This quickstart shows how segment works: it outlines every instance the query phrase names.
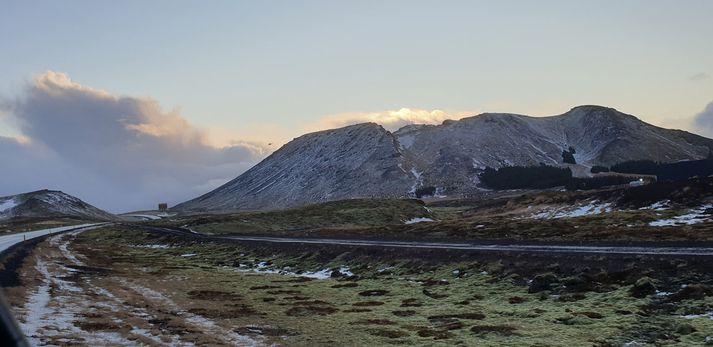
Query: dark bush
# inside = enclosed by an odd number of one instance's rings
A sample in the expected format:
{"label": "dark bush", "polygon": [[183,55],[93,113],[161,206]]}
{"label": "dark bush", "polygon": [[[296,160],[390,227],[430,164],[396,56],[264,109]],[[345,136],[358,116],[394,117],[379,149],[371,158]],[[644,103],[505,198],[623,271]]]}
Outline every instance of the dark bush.
{"label": "dark bush", "polygon": [[606,172],[610,172],[610,170],[608,167],[596,165],[590,169],[591,174],[592,173],[597,173]]}
{"label": "dark bush", "polygon": [[676,181],[685,180],[694,177],[705,177],[713,175],[713,160],[708,159],[702,160],[684,161],[673,163],[657,163],[649,160],[633,161],[629,161],[616,164],[611,167],[611,171],[623,173],[655,175],[659,181]]}
{"label": "dark bush", "polygon": [[633,161],[628,161],[620,163],[614,165],[610,168],[612,172],[624,173],[637,174],[656,175],[659,164],[653,161],[649,160],[637,160]]}
{"label": "dark bush", "polygon": [[548,166],[539,166],[531,167],[513,166],[511,167],[504,167],[499,169],[487,168],[479,175],[481,182],[486,186],[493,189],[537,189],[548,188],[566,185],[572,176],[572,171],[568,168],[560,168]]}
{"label": "dark bush", "polygon": [[424,187],[417,189],[414,193],[417,198],[421,198],[427,196],[432,196],[436,193],[436,188],[432,186],[428,186],[430,187]]}
{"label": "dark bush", "polygon": [[713,160],[709,159],[704,160],[688,161],[659,165],[656,175],[658,180],[665,181],[674,181],[685,180],[694,177],[707,177],[713,174]]}
{"label": "dark bush", "polygon": [[562,154],[563,160],[564,163],[571,164],[576,164],[576,161],[574,157],[574,152],[575,154],[574,148],[570,147],[570,149],[568,150],[563,150]]}
{"label": "dark bush", "polygon": [[627,184],[635,179],[630,177],[620,176],[599,176],[601,177],[583,178],[571,178],[565,186],[565,189],[570,190],[587,190],[596,189],[608,186]]}

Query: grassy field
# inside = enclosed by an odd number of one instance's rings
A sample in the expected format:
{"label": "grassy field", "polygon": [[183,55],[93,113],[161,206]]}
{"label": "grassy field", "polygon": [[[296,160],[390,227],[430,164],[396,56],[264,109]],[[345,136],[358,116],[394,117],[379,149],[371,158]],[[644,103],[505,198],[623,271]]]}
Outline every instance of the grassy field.
{"label": "grassy field", "polygon": [[402,224],[406,221],[419,217],[431,217],[430,213],[419,200],[371,199],[353,199],[325,203],[290,209],[264,212],[248,212],[220,215],[193,216],[166,221],[153,222],[160,225],[187,226],[196,231],[212,234],[241,233],[267,233],[301,231],[300,232],[316,229],[329,229],[346,230],[385,225]]}
{"label": "grassy field", "polygon": [[[429,201],[427,205],[418,200],[376,199],[358,199],[330,202],[282,210],[214,215],[186,215],[149,223],[167,226],[188,227],[195,231],[210,234],[262,234],[300,236],[366,237],[408,239],[485,240],[568,242],[713,242],[713,178],[671,183],[663,182],[640,187],[591,191],[512,191],[494,192],[486,199],[454,199]],[[682,222],[669,226],[651,226],[653,222],[691,215],[694,210],[701,220],[695,223]],[[431,222],[408,224],[404,223],[415,218],[429,218]],[[653,208],[649,206],[665,206],[665,208]],[[590,209],[601,211],[594,213]]]}
{"label": "grassy field", "polygon": [[[422,206],[417,200],[346,200],[293,209],[264,212],[251,212],[223,215],[181,217],[177,219],[156,221],[150,224],[188,227],[195,231],[208,234],[262,234],[298,236],[370,237],[401,239],[474,240],[597,242],[713,242],[713,221],[667,227],[653,227],[648,223],[691,213],[686,207],[673,207],[664,211],[631,209],[571,218],[536,219],[532,217],[537,211],[552,207],[540,201],[529,201],[484,207],[467,205],[459,206]],[[430,218],[434,222],[407,224],[403,222],[417,217]],[[556,205],[567,209],[567,204]]]}
{"label": "grassy field", "polygon": [[[125,229],[101,229],[80,234],[75,241],[75,250],[91,249],[92,259],[111,276],[122,276],[163,293],[189,311],[209,318],[241,334],[254,336],[279,345],[300,346],[412,345],[427,346],[685,346],[713,344],[713,320],[704,316],[688,319],[681,316],[713,312],[713,292],[709,276],[699,273],[684,261],[672,261],[674,277],[662,270],[658,275],[642,267],[625,275],[599,272],[590,276],[561,273],[556,259],[538,272],[517,271],[517,264],[507,260],[479,261],[456,257],[447,261],[403,255],[327,251],[286,251],[209,243],[184,242],[176,238],[152,235]],[[300,278],[297,273],[309,275],[322,270],[342,268],[335,276],[323,279]],[[648,291],[642,296],[634,293],[650,290],[645,284],[654,283],[663,291],[665,281],[674,294],[658,295]],[[694,288],[703,288],[700,295],[685,295],[680,283],[695,284]],[[170,329],[172,316],[167,315],[160,323]]]}

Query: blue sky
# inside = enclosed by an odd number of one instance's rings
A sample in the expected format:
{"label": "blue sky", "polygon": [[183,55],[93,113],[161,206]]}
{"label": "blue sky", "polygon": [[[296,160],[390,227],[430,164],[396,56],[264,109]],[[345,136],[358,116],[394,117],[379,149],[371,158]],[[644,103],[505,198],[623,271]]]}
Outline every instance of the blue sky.
{"label": "blue sky", "polygon": [[664,126],[689,127],[690,119],[713,99],[713,31],[708,24],[713,2],[707,1],[501,1],[292,1],[131,1],[109,2],[83,1],[3,1],[0,13],[0,42],[4,50],[0,57],[0,93],[16,95],[29,77],[49,70],[67,73],[79,83],[122,95],[151,96],[168,109],[179,108],[184,116],[196,125],[227,132],[218,136],[252,140],[283,141],[297,135],[308,125],[328,116],[349,112],[374,112],[405,107],[469,112],[496,111],[544,115],[559,114],[578,104],[606,104]]}
{"label": "blue sky", "polygon": [[[0,11],[0,104],[18,106],[0,108],[0,136],[19,139],[61,154],[49,140],[29,135],[39,127],[29,120],[47,122],[82,107],[54,99],[41,102],[62,109],[55,115],[40,116],[22,102],[39,98],[38,78],[65,92],[83,90],[88,94],[70,100],[94,100],[101,92],[142,105],[131,129],[164,133],[184,129],[195,135],[195,144],[221,147],[237,145],[255,156],[239,157],[241,164],[216,173],[193,187],[191,195],[229,180],[277,146],[305,132],[366,120],[394,126],[411,120],[435,122],[481,112],[510,112],[541,116],[560,114],[579,104],[606,104],[655,124],[713,135],[709,122],[693,121],[713,99],[713,30],[710,25],[713,1],[627,1],[114,1],[1,1]],[[51,185],[77,190],[78,184],[37,178],[0,186],[0,195]],[[101,96],[102,107],[93,109],[108,117],[126,109]],[[187,197],[187,193],[170,195],[171,203]],[[106,129],[107,133],[126,135],[125,129]],[[86,196],[101,196],[86,187]],[[161,198],[160,191],[145,200]],[[61,118],[55,127],[62,132]],[[134,207],[128,203],[115,209]],[[134,200],[145,199],[138,192]]]}

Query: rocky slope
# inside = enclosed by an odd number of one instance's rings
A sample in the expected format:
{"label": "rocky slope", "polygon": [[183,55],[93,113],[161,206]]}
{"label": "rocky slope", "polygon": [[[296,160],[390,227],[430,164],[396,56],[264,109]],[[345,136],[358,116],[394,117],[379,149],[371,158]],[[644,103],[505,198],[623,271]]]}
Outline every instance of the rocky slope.
{"label": "rocky slope", "polygon": [[218,211],[275,209],[323,201],[360,197],[406,197],[420,187],[437,187],[437,194],[464,195],[477,190],[478,172],[488,166],[497,167],[512,165],[564,165],[561,151],[575,148],[576,172],[588,172],[587,168],[593,165],[610,165],[621,161],[645,159],[667,162],[706,158],[713,147],[713,140],[682,131],[659,128],[613,109],[599,106],[579,106],[562,115],[549,117],[533,117],[511,114],[483,114],[455,121],[447,121],[440,125],[410,125],[391,133],[374,123],[361,124],[304,135],[291,141],[260,163],[237,178],[203,196],[176,206],[178,211]]}
{"label": "rocky slope", "polygon": [[116,216],[86,203],[77,198],[59,191],[43,190],[10,196],[0,197],[0,220],[6,220],[20,218],[41,218],[70,217],[88,220],[115,220],[119,218]]}
{"label": "rocky slope", "polygon": [[366,123],[304,135],[288,143],[257,165],[240,176],[208,194],[175,207],[176,210],[188,209],[197,211],[206,210],[251,210],[269,208],[280,208],[316,202],[357,197],[392,197],[404,196],[414,183],[412,175],[402,168],[405,161],[399,150],[395,137],[375,123]]}

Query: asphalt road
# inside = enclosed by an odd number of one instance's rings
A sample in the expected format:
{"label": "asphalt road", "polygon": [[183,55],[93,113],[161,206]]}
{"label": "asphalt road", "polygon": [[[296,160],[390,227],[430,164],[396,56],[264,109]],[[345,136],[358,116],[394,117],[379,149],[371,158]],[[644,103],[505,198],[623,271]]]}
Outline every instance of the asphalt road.
{"label": "asphalt road", "polygon": [[69,231],[87,228],[101,225],[106,223],[93,223],[89,224],[85,224],[62,227],[52,228],[32,231],[28,232],[18,233],[8,235],[0,236],[0,252],[2,252],[14,245],[23,241],[42,236],[54,233],[61,232]]}
{"label": "asphalt road", "polygon": [[198,234],[185,229],[177,229],[140,226],[137,227],[155,232],[209,239],[216,241],[224,240],[233,242],[237,241],[266,243],[332,245],[362,247],[429,249],[458,250],[481,252],[506,252],[539,253],[599,254],[604,255],[610,254],[623,255],[654,255],[677,256],[713,256],[713,247],[679,247],[657,246],[603,246],[563,245],[543,245],[519,243],[514,244],[466,243],[403,241],[397,241],[357,239],[305,238],[260,236],[214,236]]}

